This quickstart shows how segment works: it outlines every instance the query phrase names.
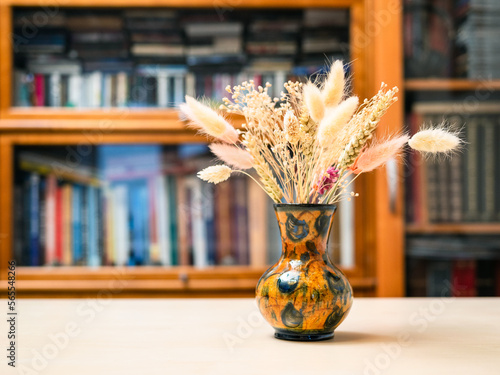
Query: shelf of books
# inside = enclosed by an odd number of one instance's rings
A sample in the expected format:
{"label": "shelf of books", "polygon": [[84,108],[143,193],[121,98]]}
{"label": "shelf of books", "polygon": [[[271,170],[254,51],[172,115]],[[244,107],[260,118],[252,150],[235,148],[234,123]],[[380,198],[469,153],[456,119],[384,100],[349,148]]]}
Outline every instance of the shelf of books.
{"label": "shelf of books", "polygon": [[41,27],[29,35],[30,26],[39,24],[40,12],[37,8],[16,7],[12,12],[13,45],[12,92],[9,98],[3,98],[8,105],[6,116],[12,118],[44,118],[92,115],[118,116],[122,112],[115,109],[129,108],[128,114],[156,118],[184,101],[184,95],[201,96],[216,101],[227,95],[226,86],[252,79],[258,85],[272,83],[271,94],[278,94],[285,81],[299,79],[324,72],[326,60],[349,57],[349,9],[285,9],[260,11],[248,9],[217,12],[213,9],[138,9],[66,8],[49,15]]}
{"label": "shelf of books", "polygon": [[467,0],[456,3],[448,0],[426,2],[407,0],[405,4],[405,24],[406,104],[408,129],[412,134],[422,125],[440,125],[454,130],[464,141],[462,150],[458,153],[442,159],[422,159],[410,152],[406,170],[407,216],[407,293],[411,296],[500,296],[500,153],[498,147],[500,140],[500,77],[496,62],[500,49],[496,36],[500,29],[500,4],[483,0]]}
{"label": "shelf of books", "polygon": [[[195,176],[198,170],[210,164],[213,157],[205,143],[184,143],[177,145],[143,144],[101,144],[90,148],[86,145],[13,146],[13,258],[21,269],[23,287],[34,293],[48,292],[63,294],[99,289],[115,277],[126,283],[128,294],[147,288],[147,293],[162,293],[201,295],[217,290],[217,294],[231,295],[252,294],[256,281],[266,268],[278,260],[281,250],[281,241],[271,199],[248,177],[237,177],[217,185],[205,183]],[[352,226],[348,214],[350,206],[345,206],[343,215],[338,218],[330,240],[329,254],[339,265],[352,266],[354,253],[349,254]],[[373,287],[374,279],[353,279],[355,286],[361,289]],[[347,245],[340,249],[342,241]]]}
{"label": "shelf of books", "polygon": [[[227,94],[224,88],[252,79],[258,86],[270,82],[277,96],[284,82],[326,73],[331,60],[354,61],[345,67],[354,77],[352,89],[360,95],[373,95],[377,88],[365,82],[367,65],[359,39],[364,36],[365,3],[356,0],[283,2],[258,0],[219,6],[211,1],[78,0],[65,5],[49,0],[42,5],[30,0],[4,0],[0,6],[0,156],[2,160],[0,195],[1,217],[0,260],[16,259],[19,266],[18,289],[23,296],[80,296],[119,291],[119,296],[252,296],[259,276],[280,257],[281,245],[271,202],[248,178],[240,177],[216,186],[203,183],[195,173],[213,159],[204,139],[187,128],[177,109],[185,95],[202,96],[216,108]],[[390,282],[377,277],[376,258],[373,230],[354,231],[363,209],[347,202],[336,218],[330,242],[329,255],[347,273],[357,295],[375,295],[380,285],[397,290]],[[231,116],[232,123],[240,126],[245,119]],[[376,191],[364,185],[360,178],[359,190]],[[386,255],[397,254],[398,249],[389,249]]]}

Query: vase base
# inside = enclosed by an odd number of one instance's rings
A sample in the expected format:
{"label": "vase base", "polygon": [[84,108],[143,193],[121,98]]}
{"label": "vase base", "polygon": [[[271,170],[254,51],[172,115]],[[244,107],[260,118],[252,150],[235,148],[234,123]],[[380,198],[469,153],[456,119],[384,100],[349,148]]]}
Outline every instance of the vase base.
{"label": "vase base", "polygon": [[281,332],[275,332],[275,338],[283,340],[296,341],[319,341],[331,339],[334,337],[334,332],[324,333],[309,333],[311,334],[303,333]]}

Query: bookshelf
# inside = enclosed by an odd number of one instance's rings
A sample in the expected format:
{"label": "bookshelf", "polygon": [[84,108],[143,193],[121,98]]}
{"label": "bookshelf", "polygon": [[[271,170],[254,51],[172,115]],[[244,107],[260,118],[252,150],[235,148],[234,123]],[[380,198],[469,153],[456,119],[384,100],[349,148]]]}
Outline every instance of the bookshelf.
{"label": "bookshelf", "polygon": [[437,296],[442,294],[458,296],[497,296],[500,292],[500,222],[498,198],[500,175],[498,168],[499,154],[496,148],[500,134],[499,119],[500,82],[498,74],[490,69],[494,63],[492,58],[500,52],[493,35],[498,28],[498,5],[480,0],[470,0],[457,3],[449,0],[418,1],[408,0],[405,4],[405,107],[409,131],[413,132],[423,123],[444,123],[459,133],[465,142],[464,150],[450,158],[439,160],[421,160],[410,153],[406,170],[406,221],[407,294],[411,296]]}
{"label": "bookshelf", "polygon": [[[18,170],[14,165],[16,148],[45,146],[53,147],[83,144],[97,145],[181,145],[187,143],[205,143],[205,139],[186,129],[175,108],[82,108],[16,107],[13,101],[14,54],[10,38],[13,28],[13,18],[16,11],[31,8],[39,11],[39,3],[31,0],[5,0],[0,6],[0,154],[3,166],[0,172],[0,200],[1,218],[0,261],[5,264],[12,258],[14,242],[14,180]],[[48,0],[43,5],[54,10],[106,9],[112,12],[127,9],[186,9],[190,11],[205,9],[215,14],[228,14],[246,9],[264,14],[278,10],[300,11],[304,9],[340,8],[348,10],[349,51],[353,78],[353,91],[364,98],[376,92],[381,81],[402,87],[402,67],[396,56],[401,53],[399,30],[401,23],[399,2],[366,0],[303,0],[292,3],[276,0],[264,2],[257,0],[218,5],[206,0],[177,1],[173,0],[137,0],[115,1],[77,0],[63,6],[57,1]],[[93,296],[112,287],[115,281],[123,281],[118,297],[219,296],[253,296],[255,284],[267,266],[240,265],[199,267],[191,266],[152,266],[118,267],[104,265],[97,268],[84,266],[32,267],[19,267],[17,283],[20,295],[27,297],[52,297]],[[353,208],[356,218],[354,232],[355,246],[352,265],[343,268],[353,285],[356,296],[400,296],[404,293],[402,196],[397,195],[395,207],[390,208],[386,174],[380,171],[362,178],[356,187],[361,197]],[[403,107],[397,103],[388,114],[380,127],[383,132],[400,129]],[[382,28],[374,15],[388,11],[392,12],[389,20]],[[1,279],[6,279],[6,271],[3,267],[0,272]],[[385,52],[389,46],[394,53],[389,57]],[[234,118],[234,122],[242,124],[242,119]]]}

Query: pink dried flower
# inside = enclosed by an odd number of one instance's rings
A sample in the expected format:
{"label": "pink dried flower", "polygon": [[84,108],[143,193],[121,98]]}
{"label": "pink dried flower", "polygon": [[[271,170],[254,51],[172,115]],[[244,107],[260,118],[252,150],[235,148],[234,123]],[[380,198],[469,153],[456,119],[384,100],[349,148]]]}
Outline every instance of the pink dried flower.
{"label": "pink dried flower", "polygon": [[327,191],[333,188],[339,177],[339,171],[333,167],[329,167],[326,172],[322,177],[320,182],[315,187],[319,194],[323,194]]}

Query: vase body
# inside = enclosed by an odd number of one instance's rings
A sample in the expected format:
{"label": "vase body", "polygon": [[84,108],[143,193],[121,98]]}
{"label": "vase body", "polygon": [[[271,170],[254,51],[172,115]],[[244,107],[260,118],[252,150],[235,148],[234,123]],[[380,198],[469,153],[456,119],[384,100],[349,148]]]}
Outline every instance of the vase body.
{"label": "vase body", "polygon": [[297,204],[275,204],[274,207],[279,225],[282,242],[282,253],[280,259],[264,273],[257,284],[256,297],[260,312],[276,331],[275,338],[302,341],[315,341],[333,338],[335,328],[341,323],[348,313],[352,304],[352,289],[346,277],[330,260],[327,253],[327,242],[336,206],[332,205]]}

